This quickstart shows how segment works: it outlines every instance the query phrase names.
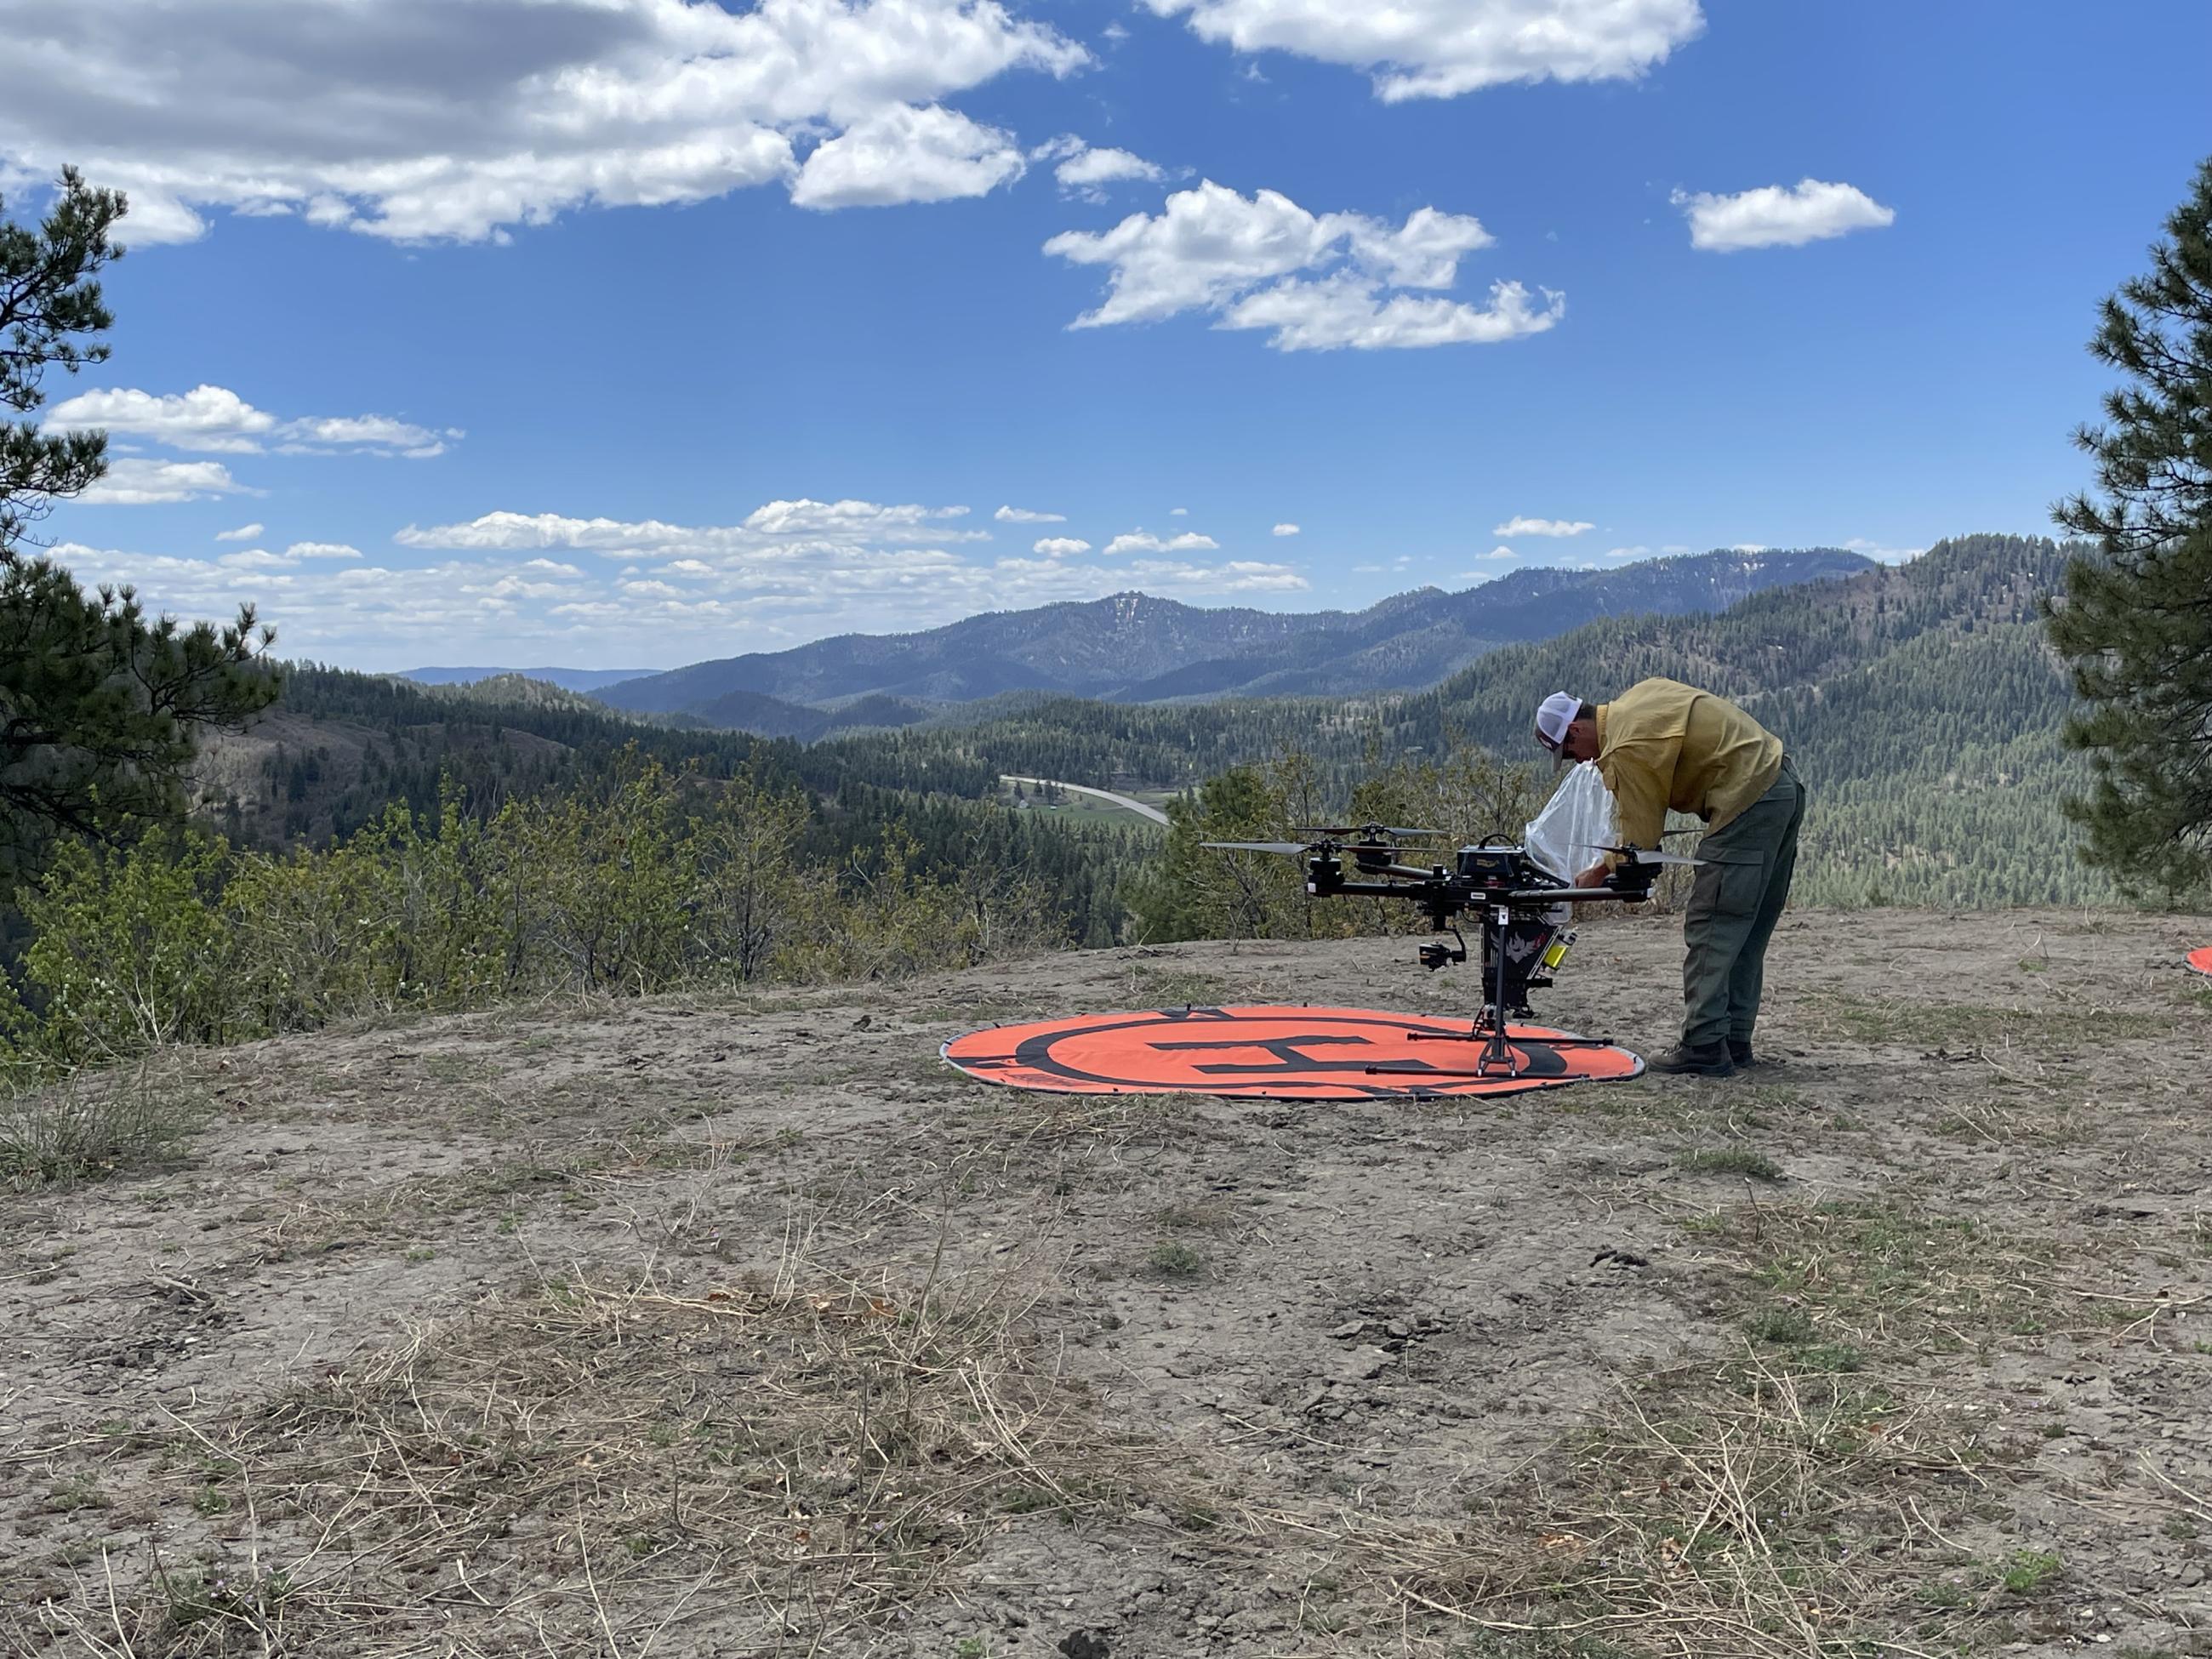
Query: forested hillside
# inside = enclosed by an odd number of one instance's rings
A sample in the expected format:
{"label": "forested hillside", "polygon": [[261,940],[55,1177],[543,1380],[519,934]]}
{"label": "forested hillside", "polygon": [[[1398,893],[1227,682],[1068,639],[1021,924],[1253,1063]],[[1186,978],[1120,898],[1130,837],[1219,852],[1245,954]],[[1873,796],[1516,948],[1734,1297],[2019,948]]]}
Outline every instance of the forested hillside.
{"label": "forested hillside", "polygon": [[2108,884],[2079,866],[2057,800],[2084,777],[2057,738],[2070,694],[2036,622],[2035,597],[2055,586],[2069,550],[2047,539],[1976,535],[1942,543],[1907,565],[1757,595],[1718,615],[1605,619],[1556,639],[1501,649],[1425,693],[1352,701],[1283,700],[1135,708],[1071,700],[1044,703],[966,729],[947,726],[853,738],[823,746],[860,769],[921,769],[937,758],[1087,782],[1186,787],[1235,764],[1298,750],[1313,757],[1339,798],[1390,759],[1440,753],[1455,738],[1492,747],[1505,757],[1533,756],[1531,711],[1547,692],[1566,688],[1595,702],[1650,674],[1681,678],[1741,700],[1781,735],[1802,763],[1814,795],[1802,892],[1820,902],[1959,904],[2066,902],[2111,897]]}
{"label": "forested hillside", "polygon": [[1718,615],[1605,618],[1559,638],[1500,648],[1431,690],[1357,699],[1250,698],[1146,706],[1012,693],[972,726],[940,714],[928,723],[806,744],[640,720],[535,683],[505,680],[438,690],[308,666],[291,671],[283,703],[252,731],[213,744],[201,765],[202,817],[252,846],[325,845],[377,818],[393,799],[428,812],[449,778],[474,811],[600,784],[624,750],[712,778],[750,769],[812,800],[808,854],[863,868],[890,830],[913,834],[921,869],[950,874],[981,858],[1038,872],[1066,891],[1072,938],[1095,942],[1121,936],[1125,919],[1115,892],[1150,844],[1138,836],[1073,831],[985,804],[1002,772],[1100,785],[1189,789],[1244,762],[1302,756],[1331,804],[1397,760],[1438,757],[1468,742],[1532,762],[1528,713],[1545,693],[1564,687],[1596,702],[1650,673],[1683,678],[1741,700],[1786,739],[1814,787],[1802,894],[1824,902],[1962,904],[2068,902],[2112,896],[2076,860],[2057,800],[2081,775],[2057,740],[2069,690],[2042,642],[2034,599],[2055,583],[2067,550],[2045,539],[1973,536],[1942,544],[1911,564],[1757,594]]}
{"label": "forested hillside", "polygon": [[239,844],[270,851],[328,848],[380,822],[392,805],[434,819],[448,791],[471,817],[489,818],[507,804],[604,794],[629,758],[657,762],[672,774],[718,781],[745,774],[764,788],[801,792],[811,805],[796,850],[807,861],[844,868],[861,880],[879,864],[887,837],[904,837],[915,873],[951,879],[974,867],[1037,878],[1056,894],[1071,940],[1111,943],[1122,924],[1114,890],[1144,838],[1113,827],[1066,828],[990,805],[998,777],[983,762],[947,748],[870,757],[865,765],[836,750],[732,732],[671,728],[619,714],[575,694],[510,676],[465,687],[428,687],[306,664],[286,669],[281,702],[244,733],[218,735],[204,747],[195,769],[196,818]]}

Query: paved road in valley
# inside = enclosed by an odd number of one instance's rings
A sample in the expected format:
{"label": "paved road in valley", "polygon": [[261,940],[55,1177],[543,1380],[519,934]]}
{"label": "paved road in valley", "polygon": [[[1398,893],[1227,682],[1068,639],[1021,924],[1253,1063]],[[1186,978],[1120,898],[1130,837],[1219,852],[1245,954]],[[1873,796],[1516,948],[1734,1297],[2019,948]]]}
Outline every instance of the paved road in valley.
{"label": "paved road in valley", "polygon": [[[1166,813],[1158,808],[1127,796],[1097,788],[1051,780],[1062,789],[1094,797],[1112,803],[1163,825],[1169,825],[1170,820]],[[1018,783],[1034,787],[1043,786],[1048,781],[1036,778],[1019,778],[1002,774],[1002,782]]]}

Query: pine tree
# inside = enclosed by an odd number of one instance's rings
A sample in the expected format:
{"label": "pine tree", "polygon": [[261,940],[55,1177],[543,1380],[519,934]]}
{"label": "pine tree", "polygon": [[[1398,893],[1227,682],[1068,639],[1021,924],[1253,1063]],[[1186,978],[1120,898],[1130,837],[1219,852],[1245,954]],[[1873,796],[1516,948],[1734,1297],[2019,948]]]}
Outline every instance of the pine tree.
{"label": "pine tree", "polygon": [[122,194],[88,188],[73,170],[64,170],[54,204],[36,227],[0,220],[0,408],[21,418],[0,422],[0,879],[37,867],[57,833],[114,841],[149,818],[173,817],[183,810],[182,775],[202,728],[237,725],[274,699],[276,682],[258,662],[273,635],[257,629],[250,606],[226,629],[147,617],[128,587],[88,596],[64,568],[26,553],[27,531],[57,501],[83,492],[106,472],[104,433],[44,434],[29,416],[45,402],[40,380],[49,367],[71,373],[108,355],[102,336],[113,322],[96,276],[124,251],[107,234],[128,209]]}
{"label": "pine tree", "polygon": [[2191,196],[2167,220],[2167,238],[2151,248],[2151,269],[2106,298],[2090,351],[2129,379],[2104,398],[2106,425],[2083,428],[2075,440],[2094,459],[2101,499],[2081,492],[2053,510],[2059,524],[2098,541],[2098,553],[2069,564],[2062,597],[2046,606],[2050,640],[2070,662],[2076,690],[2091,707],[2067,725],[2068,744],[2089,752],[2094,779],[2088,795],[2069,803],[2069,814],[2087,830],[2086,856],[2132,889],[2192,890],[2212,881],[2212,159],[2200,166]]}

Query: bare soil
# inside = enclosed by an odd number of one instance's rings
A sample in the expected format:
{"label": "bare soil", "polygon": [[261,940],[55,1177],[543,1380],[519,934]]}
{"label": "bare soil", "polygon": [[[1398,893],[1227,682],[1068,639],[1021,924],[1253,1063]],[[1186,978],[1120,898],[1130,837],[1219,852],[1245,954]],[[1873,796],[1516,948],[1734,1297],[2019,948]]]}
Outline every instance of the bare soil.
{"label": "bare soil", "polygon": [[[2212,985],[2180,965],[2212,923],[2101,913],[1792,915],[1775,945],[1761,1068],[1728,1081],[1660,1079],[1494,1100],[1309,1105],[1023,1095],[951,1073],[939,1044],[981,1023],[1184,1002],[1350,1002],[1437,1013],[1478,1000],[1469,976],[1423,977],[1405,939],[1075,953],[908,983],[742,997],[550,1006],[285,1040],[192,1059],[211,1115],[174,1164],[0,1199],[0,1652],[48,1655],[842,1655],[1173,1659],[1185,1656],[2212,1653]],[[1541,1017],[1651,1051],[1671,1041],[1680,941],[1660,918],[1594,923]]]}

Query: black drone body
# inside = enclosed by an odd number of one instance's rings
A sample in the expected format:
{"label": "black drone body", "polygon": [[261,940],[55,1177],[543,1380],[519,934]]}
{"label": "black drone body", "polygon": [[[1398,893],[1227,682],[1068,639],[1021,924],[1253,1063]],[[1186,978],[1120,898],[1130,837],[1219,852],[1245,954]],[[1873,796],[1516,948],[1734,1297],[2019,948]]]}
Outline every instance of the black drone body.
{"label": "black drone body", "polygon": [[1437,939],[1419,946],[1419,962],[1431,971],[1467,961],[1468,953],[1457,919],[1472,911],[1480,917],[1487,1006],[1469,1036],[1488,1040],[1476,1074],[1514,1073],[1517,1067],[1506,1036],[1509,1019],[1533,1018],[1527,994],[1553,983],[1544,971],[1546,957],[1575,905],[1596,902],[1637,902],[1645,900],[1664,866],[1692,862],[1678,855],[1628,848],[1594,848],[1586,850],[1617,854],[1620,861],[1599,887],[1575,887],[1540,866],[1521,845],[1496,841],[1460,847],[1443,862],[1441,847],[1407,847],[1406,840],[1435,837],[1431,832],[1372,825],[1317,830],[1310,842],[1208,842],[1207,847],[1298,856],[1304,861],[1309,896],[1370,897],[1407,902],[1430,919],[1432,933],[1451,934],[1454,944]]}

